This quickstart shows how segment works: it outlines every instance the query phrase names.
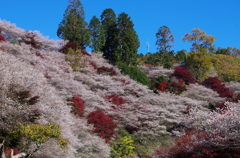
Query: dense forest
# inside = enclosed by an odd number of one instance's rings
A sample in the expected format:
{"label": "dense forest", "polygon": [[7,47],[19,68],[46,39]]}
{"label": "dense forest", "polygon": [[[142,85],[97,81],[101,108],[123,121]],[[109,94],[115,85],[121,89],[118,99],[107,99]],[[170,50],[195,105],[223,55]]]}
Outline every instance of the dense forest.
{"label": "dense forest", "polygon": [[[173,51],[174,36],[168,26],[161,26],[156,32],[157,53],[137,54],[140,43],[133,22],[127,12],[116,15],[112,9],[106,8],[99,17],[93,16],[90,22],[86,22],[83,6],[79,0],[69,0],[69,4],[58,27],[57,36],[63,40],[50,40],[37,31],[24,30],[7,21],[0,20],[0,109],[1,113],[0,130],[0,158],[72,158],[76,157],[83,158],[226,158],[240,158],[240,49],[231,47],[225,48],[217,48],[213,45],[215,38],[199,28],[194,28],[183,36],[182,40],[192,43],[189,53],[185,50]],[[86,52],[87,47],[92,48],[92,52]]]}

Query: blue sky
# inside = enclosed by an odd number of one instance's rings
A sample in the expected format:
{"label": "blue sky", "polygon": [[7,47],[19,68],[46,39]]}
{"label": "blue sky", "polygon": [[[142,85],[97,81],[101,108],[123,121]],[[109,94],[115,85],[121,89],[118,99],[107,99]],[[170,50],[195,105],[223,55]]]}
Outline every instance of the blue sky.
{"label": "blue sky", "polygon": [[[194,28],[199,28],[205,31],[209,35],[213,35],[215,38],[214,46],[225,48],[229,46],[240,48],[240,0],[81,0],[83,5],[87,22],[89,22],[94,15],[100,18],[100,16],[104,9],[108,8],[112,8],[117,15],[123,12],[127,13],[131,18],[135,26],[134,27],[139,37],[141,45],[138,50],[138,53],[146,54],[147,50],[146,43],[148,38],[150,46],[150,52],[154,53],[157,51],[155,34],[161,26],[165,25],[169,27],[175,39],[175,41],[173,49],[175,52],[182,49],[189,51],[191,44],[188,42],[184,42],[180,39],[184,36],[184,34],[189,32]],[[17,26],[26,30],[39,30],[44,36],[48,36],[52,39],[58,39],[56,33],[59,23],[63,20],[63,15],[68,4],[68,0],[19,0],[3,1],[1,3],[0,16],[1,19],[15,23]]]}

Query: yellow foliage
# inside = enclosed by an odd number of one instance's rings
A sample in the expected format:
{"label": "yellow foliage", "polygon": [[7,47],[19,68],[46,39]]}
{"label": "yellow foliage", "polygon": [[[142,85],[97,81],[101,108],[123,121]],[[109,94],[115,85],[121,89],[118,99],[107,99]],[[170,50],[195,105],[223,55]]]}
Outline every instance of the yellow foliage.
{"label": "yellow foliage", "polygon": [[37,124],[33,124],[27,125],[21,123],[19,124],[18,124],[17,128],[11,132],[11,135],[16,138],[23,136],[30,142],[35,142],[39,144],[43,144],[44,143],[48,140],[52,138],[53,139],[57,139],[58,141],[59,146],[62,148],[67,148],[67,141],[61,138],[60,130],[60,126],[55,124],[41,125]]}
{"label": "yellow foliage", "polygon": [[206,78],[207,77],[207,73],[210,72],[212,65],[211,58],[210,54],[203,52],[195,53],[197,52],[192,52],[187,55],[187,64],[189,68],[191,73],[193,74],[196,79],[197,80],[201,80]]}
{"label": "yellow foliage", "polygon": [[201,30],[198,28],[194,29],[193,30],[192,28],[191,33],[186,33],[182,39],[184,42],[187,41],[191,42],[192,44],[191,50],[195,52],[201,52],[201,48],[208,48],[210,52],[211,51],[212,43],[214,43],[215,39],[214,36],[208,35],[206,35],[206,32]]}
{"label": "yellow foliage", "polygon": [[69,62],[69,64],[72,68],[75,71],[79,71],[80,69],[81,68],[85,66],[86,64],[86,62],[84,61],[82,61],[82,54],[80,49],[74,50],[71,48],[69,48],[67,52],[67,54],[65,58],[65,60]]}
{"label": "yellow foliage", "polygon": [[134,141],[130,135],[126,136],[125,136],[121,138],[116,139],[111,145],[112,149],[111,153],[111,157],[116,158],[131,158],[135,157],[135,155],[133,151],[134,147]]}
{"label": "yellow foliage", "polygon": [[231,56],[222,54],[214,54],[211,56],[211,60],[213,64],[213,65],[219,76],[218,76],[223,82],[227,82],[234,81],[240,82],[240,58],[238,57]]}

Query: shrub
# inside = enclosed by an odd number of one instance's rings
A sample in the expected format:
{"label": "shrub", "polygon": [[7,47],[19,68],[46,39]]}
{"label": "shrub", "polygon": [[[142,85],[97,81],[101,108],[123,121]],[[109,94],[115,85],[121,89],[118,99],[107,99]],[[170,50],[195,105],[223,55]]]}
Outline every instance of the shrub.
{"label": "shrub", "polygon": [[128,158],[135,157],[133,150],[134,148],[133,144],[134,146],[134,141],[130,135],[129,136],[125,136],[121,138],[119,138],[115,140],[111,144],[111,157],[114,158],[119,157],[124,158]]}
{"label": "shrub", "polygon": [[102,67],[97,68],[97,73],[99,74],[103,74],[113,76],[117,75],[117,74],[113,67],[109,68],[109,67],[102,66]]}
{"label": "shrub", "polygon": [[151,88],[155,93],[157,89],[158,90],[159,89],[159,91],[164,91],[165,89],[164,87],[162,90],[162,88],[159,87],[163,86],[163,88],[165,83],[166,82],[162,83],[164,81],[168,82],[166,81],[168,81],[165,76],[161,75],[158,75],[156,79],[157,80],[151,80],[150,86],[150,90]]}
{"label": "shrub", "polygon": [[[225,101],[229,102],[238,103],[239,100],[240,102],[240,93],[238,94],[234,94],[230,97],[232,98],[227,98]],[[220,113],[221,112],[225,112],[226,109],[227,111],[228,105],[224,103],[226,102],[223,102],[218,104],[217,104],[214,109],[214,110],[219,109],[221,109]]]}
{"label": "shrub", "polygon": [[150,85],[150,80],[144,72],[143,72],[138,68],[134,66],[129,66],[124,63],[118,62],[116,63],[117,67],[122,71],[120,72],[126,75],[129,75],[130,78],[140,83],[149,87]]}
{"label": "shrub", "polygon": [[167,83],[168,82],[164,81],[158,84],[158,91],[162,91],[161,92],[165,91],[165,90],[167,86]]}
{"label": "shrub", "polygon": [[79,47],[76,43],[72,42],[68,42],[63,48],[59,50],[59,51],[63,53],[67,53],[69,48],[74,49],[72,50],[77,50]]}
{"label": "shrub", "polygon": [[[204,142],[208,139],[209,136],[207,132],[193,129],[194,130],[188,130],[185,135],[180,138],[175,142],[173,146],[160,149],[156,150],[154,154],[153,155],[154,158],[156,157],[161,158],[170,158],[168,157],[175,158],[214,158],[235,157],[239,157],[240,155],[239,148],[236,149],[226,148],[219,146],[210,146],[206,144],[204,146]],[[199,142],[203,142],[203,144],[199,144]]]}
{"label": "shrub", "polygon": [[81,117],[84,115],[84,109],[85,109],[83,101],[79,96],[75,95],[73,95],[73,97],[67,100],[70,102],[72,102],[67,104],[72,106],[72,112],[76,115],[77,115]]}
{"label": "shrub", "polygon": [[[21,140],[23,136],[27,141],[29,143],[33,142],[37,144],[37,146],[35,150],[32,152],[34,152],[38,151],[41,145],[50,139],[57,139],[58,141],[59,146],[62,148],[67,148],[67,141],[61,138],[60,130],[60,126],[55,124],[42,125],[36,124],[25,125],[20,123],[17,127],[16,125],[16,129],[11,132],[10,135],[12,135],[13,138]],[[29,153],[30,155],[33,153]]]}
{"label": "shrub", "polygon": [[108,143],[110,143],[110,139],[114,136],[115,132],[115,130],[116,124],[115,124],[110,116],[105,114],[101,111],[97,110],[97,111],[90,112],[88,116],[87,117],[88,123],[93,125],[94,127],[94,131],[92,132],[96,133]]}
{"label": "shrub", "polygon": [[179,79],[182,79],[187,85],[191,83],[195,83],[195,79],[194,79],[192,74],[188,72],[188,70],[184,68],[177,67],[172,75],[173,76],[174,76]]}
{"label": "shrub", "polygon": [[186,87],[183,80],[181,79],[179,79],[179,80],[175,82],[176,81],[168,82],[167,85],[167,90],[172,93],[176,94],[180,94],[187,89],[186,88]]}
{"label": "shrub", "polygon": [[118,96],[114,94],[113,94],[109,96],[104,97],[111,102],[116,105],[120,105],[125,104],[125,102],[123,98]]}
{"label": "shrub", "polygon": [[86,61],[82,61],[82,53],[80,49],[74,50],[71,48],[69,48],[67,52],[66,58],[65,56],[66,61],[68,61],[70,66],[71,66],[74,71],[79,71],[80,69],[80,68],[84,67],[86,63],[84,62]]}
{"label": "shrub", "polygon": [[61,52],[67,54],[69,48],[73,49],[74,51],[79,50],[81,50],[82,55],[92,56],[90,54],[85,51],[75,43],[73,42],[68,42],[63,48],[59,50]]}
{"label": "shrub", "polygon": [[202,82],[202,86],[203,85],[209,88],[210,88],[215,91],[218,92],[220,97],[227,97],[231,98],[233,94],[229,89],[230,88],[226,88],[224,84],[221,81],[221,80],[216,77],[210,77],[206,79]]}
{"label": "shrub", "polygon": [[0,37],[0,42],[6,42],[6,40],[1,34]]}
{"label": "shrub", "polygon": [[164,81],[168,81],[165,76],[161,75],[158,75],[157,79],[156,80],[157,83],[160,83]]}

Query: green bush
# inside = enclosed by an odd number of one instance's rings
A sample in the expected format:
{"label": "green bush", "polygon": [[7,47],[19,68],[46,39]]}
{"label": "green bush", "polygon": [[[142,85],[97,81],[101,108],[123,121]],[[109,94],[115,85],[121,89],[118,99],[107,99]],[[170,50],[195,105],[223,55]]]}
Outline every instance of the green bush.
{"label": "green bush", "polygon": [[111,148],[111,158],[118,158],[122,157],[121,158],[125,157],[127,158],[134,157],[134,155],[135,155],[133,151],[134,147],[134,141],[130,135],[126,136],[125,136],[121,138],[115,139],[113,143],[112,141]]}
{"label": "green bush", "polygon": [[150,80],[145,73],[141,71],[138,67],[133,66],[129,66],[124,63],[118,62],[117,61],[116,66],[122,71],[120,72],[126,75],[129,75],[131,79],[132,79],[149,87],[150,83]]}
{"label": "green bush", "polygon": [[168,81],[165,76],[161,75],[158,75],[157,80],[156,78],[156,83],[160,83],[164,81]]}

